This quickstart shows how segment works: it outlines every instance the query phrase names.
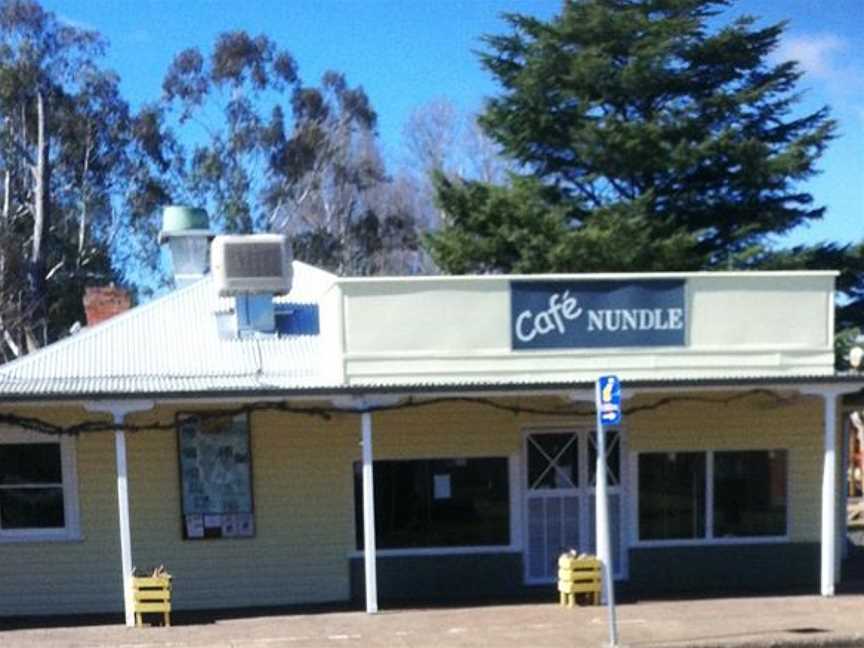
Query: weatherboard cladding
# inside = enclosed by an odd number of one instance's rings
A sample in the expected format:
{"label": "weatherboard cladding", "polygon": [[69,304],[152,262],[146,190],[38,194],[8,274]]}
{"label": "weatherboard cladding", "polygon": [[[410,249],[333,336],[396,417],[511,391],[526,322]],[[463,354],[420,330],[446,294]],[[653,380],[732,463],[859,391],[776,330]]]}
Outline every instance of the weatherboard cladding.
{"label": "weatherboard cladding", "polygon": [[[237,601],[259,606],[297,604],[348,599],[350,585],[346,557],[356,549],[352,463],[361,460],[356,416],[334,416],[326,420],[263,410],[252,416],[253,491],[255,499],[256,536],[238,541],[185,542],[178,527],[182,509],[175,432],[167,429],[127,435],[133,559],[143,569],[165,563],[176,578],[176,609],[204,609],[237,605]],[[0,569],[0,609],[4,615],[31,615],[117,611],[122,609],[113,435],[94,433],[76,437],[82,538],[81,542],[5,544]],[[750,394],[729,404],[680,400],[672,407],[643,410],[627,420],[630,451],[789,448],[790,542],[818,542],[821,463],[813,458],[821,453],[821,401],[812,397],[781,402],[767,395]],[[375,455],[382,460],[509,456],[521,453],[524,428],[550,425],[549,416],[492,409],[469,403],[443,403],[429,407],[377,413],[374,421]],[[15,410],[35,414],[54,423],[69,425],[93,419],[78,406]],[[176,413],[190,409],[186,403],[130,415],[130,423],[173,422]],[[529,403],[541,409],[560,407],[560,399],[533,399]],[[635,396],[633,406],[655,402],[655,396]],[[752,571],[749,585],[762,581],[763,573]],[[585,419],[567,418],[550,422],[571,425]],[[704,557],[721,550],[704,548]],[[781,553],[785,545],[769,545]],[[797,564],[787,571],[801,572]],[[462,570],[462,579],[474,572]]]}

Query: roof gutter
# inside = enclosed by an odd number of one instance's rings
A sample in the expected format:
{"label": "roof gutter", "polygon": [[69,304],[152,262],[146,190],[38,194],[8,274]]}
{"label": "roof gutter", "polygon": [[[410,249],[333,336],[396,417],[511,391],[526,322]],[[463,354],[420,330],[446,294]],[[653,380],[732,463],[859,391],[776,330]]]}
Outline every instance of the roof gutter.
{"label": "roof gutter", "polygon": [[[573,390],[593,388],[593,380],[576,380],[531,383],[458,383],[362,385],[330,386],[316,387],[222,390],[160,391],[126,393],[108,392],[25,394],[0,394],[0,405],[12,403],[76,402],[106,400],[199,400],[313,398],[340,396],[358,396],[382,394],[421,395],[437,396],[441,395],[494,393],[503,394],[564,392]],[[788,387],[806,385],[844,385],[864,390],[864,374],[832,374],[821,376],[776,376],[709,378],[655,379],[635,379],[623,381],[624,388],[659,390],[685,388]]]}

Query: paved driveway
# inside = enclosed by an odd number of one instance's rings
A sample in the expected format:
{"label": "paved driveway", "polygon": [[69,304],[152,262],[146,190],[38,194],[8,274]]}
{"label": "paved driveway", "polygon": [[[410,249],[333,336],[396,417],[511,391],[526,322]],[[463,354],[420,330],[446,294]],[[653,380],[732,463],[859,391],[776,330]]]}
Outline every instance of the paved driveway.
{"label": "paved driveway", "polygon": [[[552,603],[477,607],[385,611],[372,617],[359,612],[337,612],[229,619],[187,625],[181,623],[171,628],[133,629],[110,625],[0,631],[0,645],[4,648],[90,647],[135,648],[239,647],[260,648],[288,647],[297,648],[442,648],[509,647],[566,648],[603,645],[606,640],[606,610],[599,608],[562,608]],[[648,602],[620,605],[619,610],[621,643],[626,646],[687,645],[714,646],[864,646],[864,595],[844,595],[831,599],[809,596],[714,599],[672,602]]]}

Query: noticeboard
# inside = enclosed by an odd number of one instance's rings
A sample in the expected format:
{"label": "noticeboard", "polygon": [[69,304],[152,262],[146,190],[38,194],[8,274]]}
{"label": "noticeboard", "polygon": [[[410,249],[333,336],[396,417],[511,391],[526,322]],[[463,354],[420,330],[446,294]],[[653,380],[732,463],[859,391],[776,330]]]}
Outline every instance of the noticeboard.
{"label": "noticeboard", "polygon": [[185,539],[232,538],[250,537],[254,535],[254,523],[248,417],[242,414],[237,416],[201,417],[187,415],[178,417],[178,429],[183,517],[183,535]]}

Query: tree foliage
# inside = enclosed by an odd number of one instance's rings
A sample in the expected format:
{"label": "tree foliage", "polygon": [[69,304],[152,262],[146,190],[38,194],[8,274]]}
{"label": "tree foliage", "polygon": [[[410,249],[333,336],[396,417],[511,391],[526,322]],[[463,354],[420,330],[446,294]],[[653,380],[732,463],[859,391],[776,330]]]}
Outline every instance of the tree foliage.
{"label": "tree foliage", "polygon": [[[403,127],[402,136],[404,160],[396,179],[404,189],[403,194],[409,200],[419,230],[426,231],[438,229],[444,219],[444,213],[435,201],[437,181],[454,175],[491,184],[499,184],[505,181],[513,166],[511,161],[501,156],[498,145],[484,134],[478,123],[476,114],[463,111],[445,97],[439,97],[413,108]],[[426,250],[421,250],[423,271],[439,273]],[[449,250],[443,255],[450,256],[453,250]]]}
{"label": "tree foliage", "polygon": [[[861,297],[861,248],[828,244],[777,251],[772,248],[774,238],[822,216],[824,211],[800,185],[816,173],[816,162],[834,136],[836,126],[826,107],[804,115],[796,108],[801,69],[794,60],[773,64],[769,56],[777,47],[785,25],[759,26],[753,17],[743,17],[715,28],[725,0],[566,0],[559,15],[547,22],[519,14],[508,14],[509,34],[486,36],[481,59],[503,90],[488,102],[480,121],[486,132],[520,168],[509,187],[439,177],[436,196],[447,216],[443,228],[425,240],[434,260],[447,272],[505,272],[522,268],[551,272],[677,270],[822,266],[848,269],[841,283],[852,297]],[[538,256],[532,241],[554,233],[548,253]]]}
{"label": "tree foliage", "polygon": [[[376,132],[377,116],[363,88],[350,86],[344,76],[335,72],[325,72],[318,87],[302,85],[294,58],[265,35],[254,36],[238,30],[219,35],[208,57],[195,48],[177,54],[163,82],[163,114],[174,115],[187,138],[195,140],[190,156],[175,149],[169,163],[176,171],[175,192],[210,208],[218,227],[230,232],[285,231],[292,234],[296,257],[345,274],[368,274],[410,271],[419,244],[412,212],[398,208],[404,201],[396,200],[377,147]],[[189,134],[192,126],[200,127],[197,139]]]}
{"label": "tree foliage", "polygon": [[0,0],[0,269],[0,359],[7,360],[36,349],[68,333],[71,325],[84,320],[82,297],[85,285],[112,282],[133,283],[157,263],[156,234],[141,227],[158,204],[163,204],[169,195],[160,179],[168,164],[158,156],[169,147],[153,139],[164,137],[151,112],[133,113],[120,91],[119,76],[100,65],[107,46],[100,34],[65,24],[32,0]]}
{"label": "tree foliage", "polygon": [[119,92],[117,75],[98,66],[106,44],[97,33],[68,26],[30,0],[5,0],[0,3],[0,178],[2,182],[2,204],[0,210],[0,355],[4,359],[14,358],[62,336],[73,322],[83,319],[81,298],[86,282],[103,283],[121,278],[112,265],[112,242],[116,227],[111,198],[125,182],[122,173],[128,142],[129,109]]}
{"label": "tree foliage", "polygon": [[219,230],[241,232],[271,230],[292,232],[298,257],[347,274],[395,273],[415,270],[419,244],[414,220],[415,204],[405,185],[388,178],[376,146],[376,115],[362,88],[351,87],[340,74],[327,73],[317,88],[302,85],[292,56],[265,36],[253,37],[242,31],[220,34],[208,56],[190,48],[176,56],[165,78],[162,97],[134,113],[121,93],[118,75],[101,65],[108,44],[99,34],[67,24],[32,0],[0,0],[0,361],[20,356],[67,334],[74,322],[83,322],[82,296],[85,285],[121,282],[145,294],[165,285],[157,241],[163,205],[181,201],[208,206]]}
{"label": "tree foliage", "polygon": [[416,107],[409,115],[403,129],[403,144],[409,169],[420,174],[426,181],[434,173],[456,174],[465,178],[499,184],[505,180],[509,171],[513,170],[511,161],[501,156],[499,146],[485,134],[478,123],[476,114],[460,111],[448,98],[440,97]]}

